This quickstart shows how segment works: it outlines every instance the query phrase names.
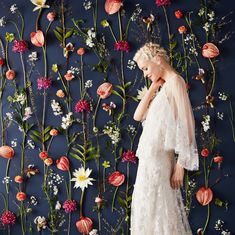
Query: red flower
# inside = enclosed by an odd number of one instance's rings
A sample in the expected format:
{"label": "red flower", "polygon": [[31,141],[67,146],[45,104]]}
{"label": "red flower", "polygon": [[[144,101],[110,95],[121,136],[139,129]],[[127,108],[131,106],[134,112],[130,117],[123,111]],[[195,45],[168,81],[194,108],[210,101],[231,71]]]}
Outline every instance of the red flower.
{"label": "red flower", "polygon": [[6,72],[6,78],[9,80],[13,80],[14,79],[16,74],[14,70],[10,69]]}
{"label": "red flower", "polygon": [[77,204],[75,200],[66,200],[63,204],[63,206],[62,206],[66,213],[70,213],[76,211],[77,209]]}
{"label": "red flower", "polygon": [[35,31],[37,32],[31,32],[30,36],[32,44],[38,47],[43,47],[45,42],[44,36],[42,31],[40,30]]}
{"label": "red flower", "polygon": [[1,67],[5,64],[5,60],[2,58],[0,58],[0,67]]}
{"label": "red flower", "polygon": [[90,112],[91,110],[90,103],[86,100],[80,100],[80,102],[79,100],[75,106],[75,112],[79,113],[86,112]]}
{"label": "red flower", "polygon": [[85,54],[85,49],[84,48],[80,48],[77,50],[77,54],[81,56]]}
{"label": "red flower", "polygon": [[212,43],[208,43],[204,44],[204,45],[202,49],[202,53],[203,57],[208,58],[213,58],[217,57],[220,53],[218,48]]}
{"label": "red flower", "polygon": [[44,160],[44,164],[48,166],[51,166],[53,163],[53,159],[51,158],[47,158]]}
{"label": "red flower", "polygon": [[14,151],[12,147],[5,145],[3,146],[1,146],[0,149],[0,156],[8,159],[12,159],[14,155]]}
{"label": "red flower", "polygon": [[115,43],[114,50],[128,52],[130,51],[130,47],[128,42],[126,41],[118,41]]}
{"label": "red flower", "polygon": [[12,51],[16,53],[16,52],[21,53],[22,53],[28,50],[28,46],[26,41],[22,40],[14,40],[13,44],[14,43],[12,50]]}
{"label": "red flower", "polygon": [[98,87],[97,92],[98,96],[99,95],[101,99],[103,99],[107,98],[111,95],[112,85],[111,83],[106,82],[102,84]]}
{"label": "red flower", "polygon": [[183,15],[182,11],[178,10],[176,12],[175,10],[175,14],[174,12],[176,18],[179,19],[183,17]]}
{"label": "red flower", "polygon": [[122,158],[122,162],[127,162],[125,161],[130,162],[137,164],[136,163],[136,161],[137,159],[134,151],[128,150],[128,151],[123,153]]}
{"label": "red flower", "polygon": [[15,224],[16,218],[15,214],[13,212],[9,211],[4,211],[6,212],[3,212],[0,218],[0,220],[4,226],[7,225]]}
{"label": "red flower", "polygon": [[185,26],[181,26],[178,28],[178,32],[181,34],[186,33],[187,29]]}
{"label": "red flower", "polygon": [[156,0],[156,2],[155,2],[159,8],[160,5],[161,6],[166,6],[171,4],[171,0]]}
{"label": "red flower", "polygon": [[47,15],[47,19],[49,22],[53,22],[56,16],[56,13],[54,12],[49,12]]}
{"label": "red flower", "polygon": [[79,232],[83,234],[89,234],[89,233],[93,228],[93,223],[91,219],[90,218],[81,216],[80,220],[76,222],[76,226]]}
{"label": "red flower", "polygon": [[37,89],[39,90],[44,89],[48,89],[50,88],[52,83],[51,79],[50,79],[46,77],[42,77],[38,79],[37,80],[37,87],[38,85]]}
{"label": "red flower", "polygon": [[57,168],[63,171],[69,171],[70,167],[70,163],[68,158],[66,156],[62,156],[62,158],[61,156],[59,160],[58,158],[56,161]]}
{"label": "red flower", "polygon": [[70,70],[68,70],[64,76],[64,77],[67,81],[71,81],[74,77],[74,75],[72,71]]}
{"label": "red flower", "polygon": [[122,185],[125,180],[125,175],[119,172],[120,171],[116,171],[114,172],[108,177],[108,181],[110,185],[111,184],[115,186],[118,186]]}
{"label": "red flower", "polygon": [[118,12],[122,5],[122,4],[121,0],[106,0],[105,5],[105,9],[106,13],[110,15],[114,14]]}
{"label": "red flower", "polygon": [[203,148],[201,152],[201,156],[206,157],[208,157],[209,153],[209,150],[207,148]]}
{"label": "red flower", "polygon": [[17,183],[22,183],[23,181],[23,177],[19,175],[17,175],[16,177],[15,175],[14,181]]}
{"label": "red flower", "polygon": [[213,197],[213,193],[211,189],[210,188],[202,187],[197,191],[196,196],[196,198],[201,205],[203,206],[207,205],[212,201]]}
{"label": "red flower", "polygon": [[39,155],[40,159],[45,160],[48,156],[48,152],[47,151],[43,151],[39,153]]}
{"label": "red flower", "polygon": [[222,163],[223,161],[223,157],[219,155],[218,155],[214,157],[213,160],[215,163]]}
{"label": "red flower", "polygon": [[24,201],[26,198],[27,197],[25,193],[23,192],[18,192],[16,195],[16,199],[19,201]]}

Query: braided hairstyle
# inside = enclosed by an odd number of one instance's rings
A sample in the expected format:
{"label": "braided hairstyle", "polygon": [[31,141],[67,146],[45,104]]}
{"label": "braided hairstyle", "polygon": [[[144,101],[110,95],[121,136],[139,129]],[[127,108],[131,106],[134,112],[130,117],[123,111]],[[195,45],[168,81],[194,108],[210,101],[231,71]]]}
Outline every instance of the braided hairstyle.
{"label": "braided hairstyle", "polygon": [[133,58],[133,59],[136,63],[140,58],[148,60],[150,60],[157,55],[162,56],[165,60],[169,62],[169,58],[165,49],[158,44],[150,42],[149,42],[147,43],[146,43],[138,50]]}

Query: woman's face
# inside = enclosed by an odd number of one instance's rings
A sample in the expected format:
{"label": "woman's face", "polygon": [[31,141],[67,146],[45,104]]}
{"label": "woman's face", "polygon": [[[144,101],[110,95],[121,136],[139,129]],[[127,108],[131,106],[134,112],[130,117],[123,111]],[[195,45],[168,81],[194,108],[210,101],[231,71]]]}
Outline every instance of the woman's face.
{"label": "woman's face", "polygon": [[161,76],[162,72],[160,65],[159,65],[154,62],[150,60],[143,59],[139,59],[137,62],[138,67],[143,71],[144,75],[144,77],[146,77],[152,81],[152,82],[156,82]]}

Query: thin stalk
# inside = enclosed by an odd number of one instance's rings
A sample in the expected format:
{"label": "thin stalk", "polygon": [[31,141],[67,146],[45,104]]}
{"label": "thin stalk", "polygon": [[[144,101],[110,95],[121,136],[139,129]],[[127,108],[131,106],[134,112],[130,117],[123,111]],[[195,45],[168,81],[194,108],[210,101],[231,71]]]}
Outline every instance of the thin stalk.
{"label": "thin stalk", "polygon": [[209,61],[211,65],[213,74],[212,79],[212,83],[211,88],[208,94],[209,95],[211,95],[215,84],[216,76],[215,68],[213,63],[211,59],[209,59]]}
{"label": "thin stalk", "polygon": [[93,117],[93,131],[95,126],[96,128],[96,118],[98,109],[101,99],[100,97],[99,97],[95,110]]}
{"label": "thin stalk", "polygon": [[21,161],[21,175],[25,174],[24,173],[24,162],[25,152],[25,148],[26,134],[24,131],[23,134],[22,146]]}
{"label": "thin stalk", "polygon": [[40,16],[42,12],[42,8],[40,8],[37,16],[36,23],[36,28],[35,26],[37,32],[38,28],[39,29],[38,25]]}
{"label": "thin stalk", "polygon": [[114,209],[115,200],[117,192],[119,187],[116,187],[113,197],[112,202],[112,213]]}
{"label": "thin stalk", "polygon": [[118,17],[119,27],[120,37],[120,41],[124,40],[123,39],[122,30],[122,25],[121,18],[120,11],[118,11]]}
{"label": "thin stalk", "polygon": [[21,30],[20,39],[22,40],[23,39],[24,29],[24,19],[21,13],[20,12],[19,10],[18,12],[20,16],[22,25],[21,26]]}
{"label": "thin stalk", "polygon": [[182,38],[182,44],[184,55],[184,62],[185,68],[184,66],[185,72],[185,77],[187,84],[188,82],[188,71],[187,60],[187,56],[184,40],[184,34],[183,33],[181,34]]}
{"label": "thin stalk", "polygon": [[18,34],[19,38],[21,37],[21,34],[17,25],[14,21],[8,21],[14,25]]}
{"label": "thin stalk", "polygon": [[80,200],[80,217],[84,216],[83,215],[83,209],[82,209],[84,194],[85,190],[85,188],[82,192]]}
{"label": "thin stalk", "polygon": [[109,27],[111,34],[115,42],[117,42],[117,40],[115,36],[111,26],[109,24],[108,28]]}
{"label": "thin stalk", "polygon": [[[6,208],[8,211],[9,207],[9,183],[6,182],[6,186],[5,184],[6,188],[6,195],[7,193],[6,200]],[[6,178],[8,176],[9,172],[10,165],[11,161],[11,159],[8,159],[6,170]]]}
{"label": "thin stalk", "polygon": [[202,234],[204,235],[208,225],[210,218],[210,204],[208,204],[207,207],[207,217],[206,222],[203,229]]}
{"label": "thin stalk", "polygon": [[6,59],[5,57],[6,63],[8,70],[10,70],[10,67],[8,57],[8,47],[9,43],[10,42],[6,41],[6,46],[5,51]]}

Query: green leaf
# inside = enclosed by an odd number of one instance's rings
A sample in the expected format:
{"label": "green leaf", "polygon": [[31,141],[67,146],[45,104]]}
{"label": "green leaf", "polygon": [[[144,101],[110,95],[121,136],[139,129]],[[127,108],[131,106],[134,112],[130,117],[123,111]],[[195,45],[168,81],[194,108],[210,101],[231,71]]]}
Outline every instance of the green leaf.
{"label": "green leaf", "polygon": [[125,208],[128,208],[128,206],[127,202],[120,197],[117,197],[118,201],[120,204],[121,205]]}
{"label": "green leaf", "polygon": [[137,97],[132,96],[128,95],[125,96],[128,98],[130,98],[137,102],[139,102],[139,99],[138,101]]}
{"label": "green leaf", "polygon": [[49,126],[45,128],[47,129],[44,130],[44,135],[49,132],[52,128],[53,127]]}
{"label": "green leaf", "polygon": [[118,85],[115,86],[120,89],[123,93],[124,94],[125,94],[125,90],[122,86]]}
{"label": "green leaf", "polygon": [[30,134],[29,136],[36,142],[42,143],[40,142],[42,141],[35,136]]}
{"label": "green leaf", "polygon": [[170,43],[170,49],[174,49],[176,47],[177,43],[175,40],[174,42]]}
{"label": "green leaf", "polygon": [[133,82],[128,82],[124,85],[125,89],[129,87],[132,83]]}
{"label": "green leaf", "polygon": [[174,34],[170,34],[170,39],[171,41],[174,37]]}
{"label": "green leaf", "polygon": [[76,154],[72,153],[69,154],[76,159],[81,161],[84,162],[84,160]]}
{"label": "green leaf", "polygon": [[73,30],[71,30],[67,32],[65,36],[65,39],[71,37],[73,33]]}
{"label": "green leaf", "polygon": [[63,34],[63,30],[62,27],[58,26],[56,26],[56,30],[61,34]]}
{"label": "green leaf", "polygon": [[112,94],[114,94],[118,96],[122,99],[123,99],[122,95],[117,92],[118,91],[112,90]]}
{"label": "green leaf", "polygon": [[81,151],[78,149],[73,147],[72,150],[78,153],[83,157],[85,157],[84,154],[85,153]]}
{"label": "green leaf", "polygon": [[36,130],[32,130],[33,135],[34,135],[40,138],[42,137],[41,134],[42,133]]}
{"label": "green leaf", "polygon": [[45,142],[50,139],[51,136],[48,132],[44,137],[44,142]]}
{"label": "green leaf", "polygon": [[63,42],[63,39],[61,34],[55,30],[53,30],[54,33],[57,39],[61,42]]}

